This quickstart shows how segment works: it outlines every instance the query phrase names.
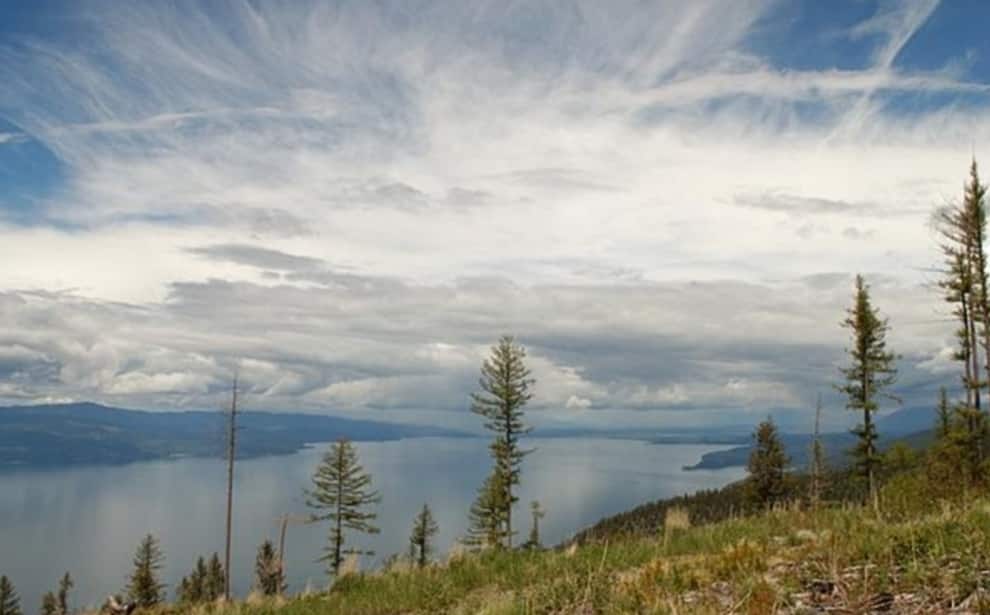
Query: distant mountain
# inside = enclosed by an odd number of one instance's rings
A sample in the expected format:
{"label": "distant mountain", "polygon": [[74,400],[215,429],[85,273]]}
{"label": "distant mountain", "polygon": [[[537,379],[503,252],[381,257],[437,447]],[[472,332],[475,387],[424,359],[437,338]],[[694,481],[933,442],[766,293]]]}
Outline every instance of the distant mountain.
{"label": "distant mountain", "polygon": [[594,438],[617,439],[644,441],[656,444],[710,444],[715,445],[744,444],[750,440],[750,432],[731,428],[717,430],[709,428],[643,430],[643,428],[633,428],[539,427],[532,433],[535,438]]}
{"label": "distant mountain", "polygon": [[[0,407],[0,467],[56,467],[83,464],[119,464],[137,461],[188,456],[218,457],[223,455],[225,439],[225,416],[218,412],[193,411],[183,412],[156,412],[119,409],[91,403]],[[239,458],[294,453],[307,444],[345,437],[357,441],[383,441],[426,436],[467,436],[462,432],[439,428],[306,414],[255,412],[243,412],[238,415],[237,450]]]}
{"label": "distant mountain", "polygon": [[[696,465],[684,467],[687,470],[714,469],[746,465],[752,448],[751,444],[740,446],[704,454]],[[828,464],[832,467],[840,467],[849,463],[848,451],[855,445],[856,437],[849,433],[831,433],[821,435]],[[794,468],[805,469],[809,464],[812,436],[807,434],[782,434],[781,440]],[[904,435],[886,435],[880,430],[879,448],[884,451],[895,442],[901,441],[917,450],[925,447],[932,441],[932,432],[928,430]]]}
{"label": "distant mountain", "polygon": [[935,423],[935,408],[934,403],[929,406],[914,406],[901,408],[890,414],[878,418],[877,425],[878,431],[881,435],[900,436],[912,434],[932,429]]}

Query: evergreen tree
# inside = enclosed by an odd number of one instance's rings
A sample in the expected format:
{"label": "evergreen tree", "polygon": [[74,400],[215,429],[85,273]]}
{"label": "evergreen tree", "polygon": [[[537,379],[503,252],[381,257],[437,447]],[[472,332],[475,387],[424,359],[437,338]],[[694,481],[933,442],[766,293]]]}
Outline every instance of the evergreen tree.
{"label": "evergreen tree", "polygon": [[133,562],[134,570],[130,578],[127,590],[129,598],[139,607],[149,607],[161,603],[164,599],[164,591],[165,585],[159,581],[158,574],[163,565],[164,557],[157,540],[153,535],[148,534],[141,542],[137,548]]}
{"label": "evergreen tree", "polygon": [[502,478],[501,485],[505,493],[499,500],[504,508],[503,515],[505,528],[504,537],[507,544],[511,547],[513,533],[512,526],[512,506],[518,499],[513,493],[513,487],[520,483],[522,459],[530,452],[521,448],[519,438],[532,430],[523,421],[523,408],[532,397],[531,388],[535,383],[524,363],[525,350],[509,336],[503,336],[491,350],[491,355],[482,365],[479,383],[481,392],[472,394],[472,411],[485,418],[484,427],[495,434],[490,448],[491,454]]}
{"label": "evergreen tree", "polygon": [[758,505],[768,506],[784,498],[787,492],[786,469],[790,461],[779,438],[776,426],[770,417],[761,422],[754,433],[754,447],[750,455],[747,467],[749,474],[747,479],[752,500]]}
{"label": "evergreen tree", "polygon": [[20,600],[13,585],[6,576],[0,576],[0,615],[21,615],[20,604]]}
{"label": "evergreen tree", "polygon": [[53,592],[49,591],[43,595],[42,602],[40,609],[40,615],[58,615],[58,610],[59,608],[57,598]]}
{"label": "evergreen tree", "polygon": [[857,275],[855,281],[855,292],[853,305],[842,325],[851,330],[852,344],[847,350],[850,361],[850,366],[840,370],[846,382],[837,386],[838,390],[846,394],[848,400],[846,406],[850,410],[862,412],[863,422],[852,431],[859,439],[854,451],[855,462],[860,474],[866,481],[869,496],[875,508],[879,507],[877,476],[877,469],[881,461],[877,446],[878,435],[873,417],[879,406],[878,400],[882,397],[895,399],[884,391],[896,381],[895,354],[887,350],[886,337],[889,327],[887,320],[881,318],[871,303],[869,289],[861,275]]}
{"label": "evergreen tree", "polygon": [[326,554],[321,560],[328,562],[328,572],[332,577],[338,574],[345,555],[353,553],[362,554],[373,554],[370,552],[344,548],[346,530],[374,534],[380,530],[371,523],[377,518],[376,512],[366,509],[380,501],[380,495],[371,489],[371,476],[365,472],[359,462],[356,450],[350,441],[341,439],[331,445],[317,468],[313,478],[314,488],[307,491],[307,504],[319,512],[313,516],[314,520],[331,521]]}
{"label": "evergreen tree", "polygon": [[[966,230],[969,238],[974,296],[973,301],[974,321],[980,325],[980,337],[985,359],[990,356],[990,274],[988,274],[988,260],[985,247],[986,227],[986,217],[985,200],[987,188],[980,182],[977,165],[974,158],[970,168],[970,180],[964,190],[963,209],[967,226]],[[986,371],[987,379],[980,383],[978,368],[980,363],[977,359],[973,363],[977,386],[990,383],[990,361],[985,361],[981,364]],[[979,402],[974,406],[979,409]]]}
{"label": "evergreen tree", "polygon": [[191,582],[188,576],[183,576],[178,584],[176,588],[176,601],[181,604],[195,604],[199,599],[194,597],[191,587]]}
{"label": "evergreen tree", "polygon": [[[980,184],[975,160],[970,168],[970,182],[965,186],[962,204],[943,208],[936,213],[936,224],[942,239],[941,248],[946,258],[946,269],[940,285],[945,294],[945,300],[955,306],[953,314],[961,323],[956,333],[959,345],[955,358],[963,363],[961,379],[965,390],[965,400],[955,409],[963,431],[954,435],[962,453],[957,459],[966,466],[965,470],[970,482],[979,482],[982,478],[986,429],[985,413],[981,410],[981,390],[990,380],[990,336],[990,306],[985,238],[986,225],[985,202],[986,188]],[[982,379],[980,375],[981,364],[988,370],[987,379]],[[978,337],[977,324],[980,328]]]}
{"label": "evergreen tree", "polygon": [[939,393],[939,401],[936,410],[937,414],[936,427],[936,434],[939,440],[947,439],[950,435],[952,427],[952,412],[945,387],[941,387]]}
{"label": "evergreen tree", "polygon": [[[210,558],[203,576],[201,600],[207,602],[214,602],[224,595],[226,580],[223,564],[222,564],[218,553],[214,552]],[[199,571],[199,562],[197,562],[197,571]]]}
{"label": "evergreen tree", "polygon": [[438,526],[428,505],[424,504],[420,512],[415,519],[410,538],[410,556],[417,566],[424,567],[428,562],[433,549],[432,541],[438,530]]}
{"label": "evergreen tree", "polygon": [[469,525],[467,535],[463,540],[464,544],[472,547],[491,548],[499,549],[505,545],[507,532],[505,516],[507,508],[505,499],[507,492],[505,481],[499,466],[495,464],[491,473],[485,480],[479,489],[476,499],[469,510]]}
{"label": "evergreen tree", "polygon": [[271,541],[265,540],[258,548],[255,565],[255,583],[256,589],[266,596],[273,596],[282,593],[285,588],[283,584],[281,568],[277,555]]}
{"label": "evergreen tree", "polygon": [[[193,604],[217,598],[216,594],[209,598],[207,596],[207,585],[209,578],[209,573],[206,562],[203,557],[199,555],[192,571],[187,577],[183,577],[177,589],[177,598],[179,602]],[[217,592],[222,591],[222,572],[218,572],[218,580],[213,581]],[[219,559],[217,555],[216,563],[219,567]]]}
{"label": "evergreen tree", "polygon": [[545,515],[545,511],[540,506],[539,502],[534,500],[530,503],[531,519],[531,526],[529,535],[524,547],[530,549],[542,549],[539,525],[540,521]]}
{"label": "evergreen tree", "polygon": [[820,421],[822,409],[822,399],[820,394],[817,399],[814,429],[811,449],[809,475],[810,479],[809,486],[809,498],[813,509],[817,509],[820,503],[822,494],[825,488],[826,464],[826,456],[820,433]]}
{"label": "evergreen tree", "polygon": [[69,591],[74,587],[74,583],[69,573],[65,572],[59,583],[57,598],[58,614],[61,615],[68,615],[69,611],[68,600]]}

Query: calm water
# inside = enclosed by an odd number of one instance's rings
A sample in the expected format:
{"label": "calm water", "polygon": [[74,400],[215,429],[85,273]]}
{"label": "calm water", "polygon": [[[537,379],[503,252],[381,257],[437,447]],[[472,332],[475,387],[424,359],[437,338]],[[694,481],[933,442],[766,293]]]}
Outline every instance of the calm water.
{"label": "calm water", "polygon": [[[225,467],[219,460],[190,459],[133,464],[121,467],[92,467],[58,471],[28,471],[0,474],[0,571],[13,579],[26,613],[36,612],[42,592],[53,589],[59,576],[68,569],[76,580],[75,606],[97,605],[107,594],[122,589],[137,542],[149,531],[160,538],[166,557],[163,573],[171,599],[177,580],[190,570],[197,555],[223,550]],[[651,445],[643,442],[600,439],[534,439],[529,442],[538,449],[525,461],[516,526],[524,538],[529,528],[528,501],[539,498],[548,514],[541,524],[544,542],[551,545],[598,519],[649,500],[722,485],[742,476],[742,468],[683,473],[681,466],[696,462],[703,453],[718,448],[705,445]],[[489,466],[485,441],[476,439],[421,438],[394,442],[357,444],[363,465],[372,473],[383,500],[378,509],[381,535],[355,538],[353,543],[378,552],[364,564],[371,565],[392,553],[405,551],[412,518],[425,501],[432,507],[441,529],[436,544],[445,553],[464,532],[468,508]],[[237,465],[233,570],[236,591],[241,595],[250,588],[256,546],[267,537],[277,541],[277,515],[307,512],[302,494],[324,448],[319,446],[293,455],[242,461]],[[286,545],[290,592],[326,586],[323,564],[315,563],[325,542],[326,526],[290,527]]]}

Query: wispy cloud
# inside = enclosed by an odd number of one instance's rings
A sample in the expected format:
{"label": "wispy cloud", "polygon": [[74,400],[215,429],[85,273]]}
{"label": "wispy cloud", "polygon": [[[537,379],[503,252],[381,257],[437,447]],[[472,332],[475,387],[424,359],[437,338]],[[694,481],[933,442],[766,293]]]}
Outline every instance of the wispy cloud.
{"label": "wispy cloud", "polygon": [[22,142],[26,140],[26,136],[22,133],[0,132],[0,145],[7,143],[17,143]]}
{"label": "wispy cloud", "polygon": [[[832,378],[842,333],[833,325],[847,299],[849,272],[866,271],[895,281],[879,290],[879,304],[911,322],[922,321],[941,305],[922,291],[923,271],[935,260],[926,212],[958,194],[973,144],[990,139],[990,93],[986,77],[959,67],[910,71],[897,60],[939,7],[935,1],[879,2],[874,17],[845,30],[834,44],[869,43],[858,61],[787,68],[753,42],[770,30],[790,27],[771,0],[642,2],[468,0],[421,5],[322,2],[93,4],[71,18],[66,36],[0,40],[0,116],[58,159],[66,175],[39,203],[51,225],[0,226],[0,258],[18,266],[0,271],[6,321],[0,328],[8,396],[88,396],[129,403],[184,406],[213,403],[228,370],[239,364],[254,393],[273,407],[461,409],[488,341],[512,330],[532,346],[543,408],[572,412],[657,410],[673,421],[693,421],[685,410],[716,409],[720,416],[802,404]],[[916,374],[952,340],[947,327],[908,325],[895,341]],[[835,281],[806,281],[823,272],[841,272]]]}

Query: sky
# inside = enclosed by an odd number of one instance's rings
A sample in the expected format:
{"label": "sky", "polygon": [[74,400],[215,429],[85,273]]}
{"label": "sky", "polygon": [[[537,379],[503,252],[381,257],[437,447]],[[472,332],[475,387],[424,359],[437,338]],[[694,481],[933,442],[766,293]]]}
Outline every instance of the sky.
{"label": "sky", "polygon": [[809,428],[816,395],[825,395],[827,427],[853,422],[834,389],[848,334],[840,326],[856,272],[865,274],[878,308],[891,320],[890,344],[901,356],[896,391],[908,405],[933,404],[938,386],[958,387],[950,315],[935,286],[940,258],[930,222],[933,209],[959,200],[972,158],[990,160],[990,5],[980,0],[666,0],[485,0],[118,2],[0,2],[0,402],[10,404],[87,400],[146,409],[220,408],[227,401],[232,374],[239,371],[246,408],[329,413],[459,427],[477,424],[468,407],[481,362],[500,334],[513,334],[525,347],[537,385],[529,416],[536,425],[652,429],[750,425],[772,413],[789,431]]}

